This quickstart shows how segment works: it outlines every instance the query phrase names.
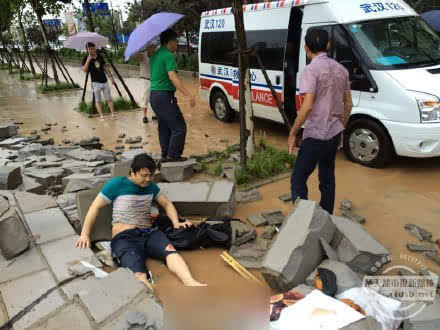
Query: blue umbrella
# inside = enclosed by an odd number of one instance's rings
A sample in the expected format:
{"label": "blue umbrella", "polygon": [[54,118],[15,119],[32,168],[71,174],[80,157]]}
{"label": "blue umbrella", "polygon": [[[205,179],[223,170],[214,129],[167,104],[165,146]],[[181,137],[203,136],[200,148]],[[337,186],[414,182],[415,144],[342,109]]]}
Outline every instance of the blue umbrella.
{"label": "blue umbrella", "polygon": [[169,28],[185,16],[180,14],[174,13],[169,13],[165,12],[153,15],[141,24],[132,32],[128,41],[127,47],[125,51],[125,60],[127,61],[130,57],[144,48],[148,44],[160,35],[161,33]]}
{"label": "blue umbrella", "polygon": [[434,10],[423,13],[421,16],[432,28],[434,30],[437,32],[440,32],[440,10]]}

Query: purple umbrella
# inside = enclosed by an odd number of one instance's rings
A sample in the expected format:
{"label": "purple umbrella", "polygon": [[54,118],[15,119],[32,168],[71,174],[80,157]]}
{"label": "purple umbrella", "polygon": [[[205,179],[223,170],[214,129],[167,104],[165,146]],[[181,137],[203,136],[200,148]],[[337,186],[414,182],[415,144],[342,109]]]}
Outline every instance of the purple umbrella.
{"label": "purple umbrella", "polygon": [[169,28],[185,16],[180,14],[174,13],[169,13],[165,12],[153,15],[137,27],[131,34],[129,38],[127,46],[125,52],[125,59],[126,61],[134,54],[138,52],[142,49],[148,44],[160,35],[161,33]]}
{"label": "purple umbrella", "polygon": [[64,46],[67,48],[75,49],[79,51],[86,51],[85,47],[88,42],[93,42],[97,49],[106,47],[109,42],[108,38],[94,32],[81,32],[69,38],[64,42]]}
{"label": "purple umbrella", "polygon": [[434,30],[437,32],[440,32],[440,10],[431,10],[433,11],[426,12],[421,15],[422,17],[432,28]]}

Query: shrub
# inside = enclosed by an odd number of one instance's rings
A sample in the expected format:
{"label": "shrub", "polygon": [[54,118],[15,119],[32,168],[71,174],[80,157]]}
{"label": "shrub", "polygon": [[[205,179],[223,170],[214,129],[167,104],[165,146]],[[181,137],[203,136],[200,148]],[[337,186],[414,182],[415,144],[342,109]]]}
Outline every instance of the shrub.
{"label": "shrub", "polygon": [[43,92],[48,92],[64,90],[67,90],[79,88],[81,87],[77,84],[65,83],[61,83],[59,84],[48,84],[47,86],[43,85],[38,87],[39,91],[45,93]]}
{"label": "shrub", "polygon": [[[136,108],[131,104],[132,103],[128,100],[123,98],[119,98],[113,101],[115,111],[126,111],[131,110]],[[78,107],[78,111],[83,113],[90,114],[95,114],[98,112],[94,112],[92,102],[81,102]],[[102,103],[103,113],[110,113],[110,109],[108,107],[107,103],[104,102]]]}

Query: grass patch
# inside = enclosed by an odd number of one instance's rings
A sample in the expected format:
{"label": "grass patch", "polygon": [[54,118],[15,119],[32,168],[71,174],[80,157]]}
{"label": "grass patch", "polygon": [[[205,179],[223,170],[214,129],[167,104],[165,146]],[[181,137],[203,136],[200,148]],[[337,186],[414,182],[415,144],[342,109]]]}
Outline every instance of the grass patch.
{"label": "grass patch", "polygon": [[76,89],[81,87],[77,84],[65,83],[61,83],[59,84],[49,84],[46,86],[39,86],[38,88],[40,92],[48,92],[65,90]]}
{"label": "grass patch", "polygon": [[42,78],[42,75],[40,74],[34,74],[36,75],[29,74],[25,74],[20,76],[20,79],[25,81],[38,80]]}
{"label": "grass patch", "polygon": [[[136,109],[129,100],[123,98],[119,98],[113,101],[115,111],[126,111],[134,109]],[[81,102],[78,107],[78,111],[84,113],[89,114],[93,114],[98,113],[93,111],[93,107],[92,102],[87,103],[85,102]],[[110,113],[110,110],[106,102],[103,102],[102,105],[103,109],[103,113]]]}
{"label": "grass patch", "polygon": [[13,70],[9,71],[10,76],[11,75],[20,74],[20,70],[16,69],[11,69]]}
{"label": "grass patch", "polygon": [[239,145],[228,146],[224,152],[210,152],[207,158],[211,158],[211,164],[212,174],[219,177],[222,173],[222,167],[225,161],[229,163],[233,162],[236,166],[235,177],[235,182],[239,187],[259,180],[269,178],[286,172],[291,170],[295,164],[296,158],[294,155],[289,155],[288,150],[281,150],[272,146],[262,139],[256,145],[254,155],[249,159],[247,168],[241,168],[239,162],[233,159],[232,155],[237,152]]}
{"label": "grass patch", "polygon": [[0,70],[8,70],[9,68],[8,64],[0,63]]}

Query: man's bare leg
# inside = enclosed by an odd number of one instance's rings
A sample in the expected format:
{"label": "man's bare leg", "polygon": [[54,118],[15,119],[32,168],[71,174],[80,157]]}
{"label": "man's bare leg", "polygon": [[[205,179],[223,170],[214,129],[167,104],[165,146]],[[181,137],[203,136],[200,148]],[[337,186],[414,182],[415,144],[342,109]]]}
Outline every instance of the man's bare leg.
{"label": "man's bare leg", "polygon": [[111,118],[114,119],[117,117],[115,115],[113,102],[112,100],[108,100],[107,103],[109,108],[111,112]]}
{"label": "man's bare leg", "polygon": [[154,289],[151,283],[148,281],[146,273],[136,272],[135,275],[139,281],[146,285],[151,291],[153,293],[154,293]]}
{"label": "man's bare leg", "polygon": [[182,281],[184,285],[189,286],[208,286],[199,282],[194,279],[186,263],[182,257],[178,253],[174,253],[167,256],[166,259],[167,265],[170,271],[175,274]]}
{"label": "man's bare leg", "polygon": [[102,109],[102,105],[101,102],[96,102],[96,107],[98,112],[100,116],[100,119],[103,120],[105,119],[103,115]]}
{"label": "man's bare leg", "polygon": [[147,109],[148,111],[147,107],[144,107],[143,110],[143,123],[148,123],[147,114]]}

